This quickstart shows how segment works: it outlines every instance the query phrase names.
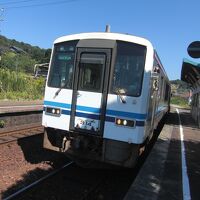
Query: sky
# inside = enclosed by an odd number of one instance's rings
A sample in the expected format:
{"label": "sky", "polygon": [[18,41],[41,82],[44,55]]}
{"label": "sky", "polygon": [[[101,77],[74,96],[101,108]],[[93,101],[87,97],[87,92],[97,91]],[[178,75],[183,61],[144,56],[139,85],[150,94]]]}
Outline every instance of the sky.
{"label": "sky", "polygon": [[121,0],[0,0],[0,34],[10,39],[14,39],[21,42],[28,43],[34,46],[38,46],[41,48],[51,48],[55,39],[61,36],[77,33],[88,32],[104,32],[106,24],[111,25],[111,32],[126,33],[148,39],[156,50],[167,73],[170,80],[180,79],[183,58],[187,58],[195,62],[200,63],[200,59],[194,59],[189,56],[187,52],[187,47],[191,42],[200,40],[200,0]]}

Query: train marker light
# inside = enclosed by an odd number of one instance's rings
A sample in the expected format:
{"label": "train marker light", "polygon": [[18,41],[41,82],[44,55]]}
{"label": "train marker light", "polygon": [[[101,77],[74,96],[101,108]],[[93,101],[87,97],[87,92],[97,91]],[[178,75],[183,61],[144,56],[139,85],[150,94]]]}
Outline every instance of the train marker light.
{"label": "train marker light", "polygon": [[123,119],[119,118],[115,118],[115,124],[119,126],[131,127],[135,127],[135,121],[133,120]]}
{"label": "train marker light", "polygon": [[117,119],[117,124],[120,125],[121,125],[121,120],[119,119]]}
{"label": "train marker light", "polygon": [[56,116],[60,116],[61,115],[61,111],[60,108],[56,108],[46,107],[45,112],[46,114]]}

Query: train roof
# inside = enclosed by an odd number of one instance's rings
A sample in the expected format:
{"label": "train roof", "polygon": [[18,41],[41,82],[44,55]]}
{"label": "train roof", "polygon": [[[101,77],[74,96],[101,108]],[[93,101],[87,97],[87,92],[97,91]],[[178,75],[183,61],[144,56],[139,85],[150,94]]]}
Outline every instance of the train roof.
{"label": "train roof", "polygon": [[68,35],[67,36],[63,36],[59,38],[54,41],[54,44],[66,41],[74,40],[87,39],[104,39],[115,40],[119,40],[123,41],[136,43],[139,44],[153,48],[153,47],[150,41],[141,37],[133,36],[133,35],[117,33],[103,32],[92,32],[90,33],[84,33]]}
{"label": "train roof", "polygon": [[186,82],[192,85],[194,85],[200,78],[200,63],[196,63],[185,58],[186,59],[183,59],[181,75],[181,80]]}

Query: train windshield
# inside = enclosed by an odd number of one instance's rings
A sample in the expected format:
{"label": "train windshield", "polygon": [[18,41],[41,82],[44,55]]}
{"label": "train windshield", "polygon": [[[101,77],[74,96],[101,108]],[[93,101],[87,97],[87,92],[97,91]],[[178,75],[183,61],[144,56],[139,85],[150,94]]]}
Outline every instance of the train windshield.
{"label": "train windshield", "polygon": [[111,89],[110,93],[120,93],[124,95],[133,96],[140,96],[141,92],[143,77],[145,61],[146,53],[146,47],[141,45],[126,42],[118,41],[117,44],[117,54],[112,80]]}
{"label": "train windshield", "polygon": [[[111,81],[110,93],[115,94],[121,94],[129,96],[140,96],[141,92],[143,77],[145,61],[146,53],[146,47],[141,45],[136,44],[127,42],[117,41],[117,54]],[[72,89],[72,82],[75,66],[74,67],[75,60],[75,56],[76,46],[79,41],[70,41],[56,44],[55,45],[49,74],[48,85],[49,87],[62,88]],[[101,73],[96,65],[93,64],[87,65],[89,67],[84,68],[85,70],[80,78],[83,82],[83,79],[88,79],[88,74],[96,73],[100,78]],[[97,84],[96,88],[90,90],[100,90],[100,86]],[[85,66],[85,61],[80,63]],[[85,85],[83,89],[89,89]]]}
{"label": "train windshield", "polygon": [[71,89],[72,87],[72,81],[74,70],[74,63],[75,55],[76,45],[78,41],[69,41],[71,42],[66,42],[58,44],[55,45],[54,50],[52,61],[51,65],[49,78],[48,82],[48,86],[52,87],[61,88],[66,88]]}

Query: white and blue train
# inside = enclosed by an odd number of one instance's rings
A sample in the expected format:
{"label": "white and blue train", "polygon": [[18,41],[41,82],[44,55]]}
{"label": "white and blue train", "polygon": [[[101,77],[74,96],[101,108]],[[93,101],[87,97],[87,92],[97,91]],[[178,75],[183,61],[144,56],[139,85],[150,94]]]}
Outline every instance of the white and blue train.
{"label": "white and blue train", "polygon": [[87,163],[93,161],[127,167],[133,167],[142,150],[151,138],[153,131],[165,114],[169,111],[170,89],[170,84],[165,71],[156,52],[150,42],[142,38],[124,34],[106,32],[104,33],[87,33],[77,34],[61,37],[55,40],[52,53],[45,92],[44,102],[43,121],[42,123],[45,128],[44,141],[44,147],[53,150],[65,153],[69,157],[79,163]]}

